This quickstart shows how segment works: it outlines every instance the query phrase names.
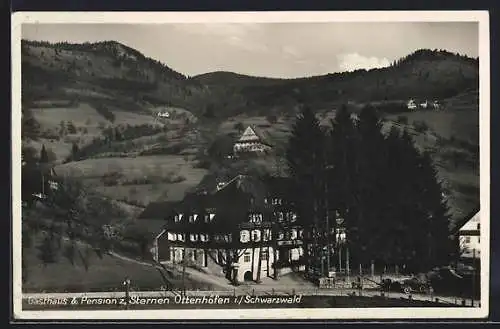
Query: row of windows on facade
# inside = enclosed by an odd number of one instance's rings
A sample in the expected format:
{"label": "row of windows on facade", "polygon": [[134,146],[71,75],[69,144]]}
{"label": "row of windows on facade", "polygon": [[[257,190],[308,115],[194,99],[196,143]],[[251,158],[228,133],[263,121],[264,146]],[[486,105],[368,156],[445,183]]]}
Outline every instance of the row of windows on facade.
{"label": "row of windows on facade", "polygon": [[[294,260],[298,260],[304,253],[302,248],[297,248],[295,249],[291,249],[290,252],[289,257],[292,261]],[[243,263],[247,263],[251,262],[252,252],[248,251],[246,251],[243,256]],[[268,250],[261,250],[260,255],[260,259],[266,262],[269,258],[269,254]],[[285,258],[289,258],[287,257],[285,256]]]}
{"label": "row of windows on facade", "polygon": [[[296,221],[297,217],[296,213],[290,212],[275,212],[274,215],[279,222],[288,221],[292,222]],[[261,223],[263,220],[263,214],[250,214],[248,218],[251,223]],[[202,217],[197,214],[191,214],[188,218],[188,223],[192,223],[196,222]],[[215,214],[206,214],[204,217],[204,222],[209,223],[213,221]],[[184,214],[179,214],[174,216],[174,222],[180,222],[184,219]],[[278,199],[275,200],[278,202]]]}
{"label": "row of windows on facade", "polygon": [[[471,236],[465,236],[464,242],[467,243],[471,243]],[[477,242],[480,243],[480,238],[481,237],[477,236]]]}
{"label": "row of windows on facade", "polygon": [[[267,261],[269,258],[269,254],[267,250],[261,250],[260,255],[260,259],[263,261]],[[244,263],[248,263],[251,262],[251,252],[248,252],[248,251],[244,253],[243,260]]]}
{"label": "row of windows on facade", "polygon": [[[260,230],[242,230],[240,233],[240,242],[244,243],[251,242],[260,242],[262,237],[262,241],[270,241],[272,238],[271,230],[268,229],[261,232]],[[291,229],[287,231],[278,231],[275,237],[276,240],[293,240],[305,237],[304,236],[304,230]],[[202,242],[206,242],[210,240],[209,234],[189,234],[189,240],[193,242],[201,241]],[[215,235],[213,239],[217,242],[232,242],[232,234],[222,234],[220,235]],[[173,241],[185,241],[186,234],[177,233],[177,234],[168,232],[168,240]],[[340,241],[344,241],[346,237],[345,231],[337,230],[336,239]],[[309,238],[314,235],[309,234]],[[335,233],[334,229],[331,233]],[[319,237],[318,233],[315,237]]]}

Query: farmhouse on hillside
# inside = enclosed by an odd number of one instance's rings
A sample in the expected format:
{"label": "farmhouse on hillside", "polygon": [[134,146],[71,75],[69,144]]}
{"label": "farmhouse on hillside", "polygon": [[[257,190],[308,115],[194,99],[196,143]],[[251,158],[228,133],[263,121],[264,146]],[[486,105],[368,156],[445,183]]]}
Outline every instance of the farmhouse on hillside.
{"label": "farmhouse on hillside", "polygon": [[213,272],[223,274],[232,282],[254,281],[258,282],[265,277],[277,278],[281,275],[293,271],[305,270],[304,255],[305,248],[312,248],[312,235],[304,231],[297,218],[294,205],[287,196],[291,189],[289,178],[275,177],[257,178],[242,175],[238,175],[223,186],[201,193],[188,194],[181,202],[168,202],[163,205],[150,204],[139,217],[139,221],[144,220],[153,220],[161,224],[161,228],[154,237],[151,250],[154,260],[161,262],[186,263],[201,267]]}
{"label": "farmhouse on hillside", "polygon": [[248,126],[239,139],[235,143],[233,147],[233,152],[235,155],[243,153],[265,153],[271,150],[272,146],[266,137],[257,127],[253,126]]}
{"label": "farmhouse on hillside", "polygon": [[407,103],[407,107],[409,110],[413,110],[417,109],[417,106],[414,100],[412,99],[410,99]]}

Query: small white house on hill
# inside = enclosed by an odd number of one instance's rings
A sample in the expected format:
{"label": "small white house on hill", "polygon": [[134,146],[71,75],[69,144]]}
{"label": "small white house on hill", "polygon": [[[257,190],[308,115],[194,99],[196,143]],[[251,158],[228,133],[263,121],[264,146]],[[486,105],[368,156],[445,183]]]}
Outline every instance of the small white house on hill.
{"label": "small white house on hill", "polygon": [[412,99],[410,99],[407,103],[407,107],[408,109],[413,110],[417,109],[417,105],[415,101]]}
{"label": "small white house on hill", "polygon": [[268,151],[272,148],[266,137],[254,126],[248,126],[240,138],[234,143],[233,150],[234,154],[245,153],[264,153]]}

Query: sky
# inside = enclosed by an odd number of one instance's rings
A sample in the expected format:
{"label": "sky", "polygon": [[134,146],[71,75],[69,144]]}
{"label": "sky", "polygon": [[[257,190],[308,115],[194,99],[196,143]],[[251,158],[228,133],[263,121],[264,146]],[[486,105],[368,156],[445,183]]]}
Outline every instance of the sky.
{"label": "sky", "polygon": [[127,45],[183,74],[190,76],[215,71],[229,71],[249,75],[284,78],[305,77],[330,73],[382,67],[387,66],[393,61],[418,49],[442,49],[478,58],[479,46],[478,22],[373,22],[369,23],[353,22],[333,22],[331,23],[180,23],[158,24],[22,24],[22,39],[54,42],[63,41],[77,43],[113,40]]}

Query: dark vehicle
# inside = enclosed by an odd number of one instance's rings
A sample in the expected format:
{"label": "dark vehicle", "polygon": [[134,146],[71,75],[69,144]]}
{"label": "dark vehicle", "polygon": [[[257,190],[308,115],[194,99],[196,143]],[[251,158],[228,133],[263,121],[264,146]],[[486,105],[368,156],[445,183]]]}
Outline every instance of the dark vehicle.
{"label": "dark vehicle", "polygon": [[414,293],[424,293],[428,292],[431,286],[427,281],[414,277],[413,278],[401,280],[396,280],[386,279],[382,280],[381,286],[382,290],[387,291],[399,292],[403,292],[407,294]]}
{"label": "dark vehicle", "polygon": [[443,267],[435,269],[428,274],[430,282],[436,294],[441,294],[458,296],[463,297],[469,297],[473,296],[477,298],[479,297],[480,289],[480,278],[479,273],[470,268],[455,269],[451,267]]}

